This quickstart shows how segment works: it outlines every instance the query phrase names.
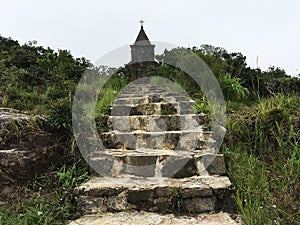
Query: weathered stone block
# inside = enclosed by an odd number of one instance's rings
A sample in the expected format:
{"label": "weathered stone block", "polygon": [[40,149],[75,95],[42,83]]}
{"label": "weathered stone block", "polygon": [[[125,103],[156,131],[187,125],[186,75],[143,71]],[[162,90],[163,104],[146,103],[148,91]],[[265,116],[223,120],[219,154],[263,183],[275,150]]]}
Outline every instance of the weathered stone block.
{"label": "weathered stone block", "polygon": [[171,156],[166,159],[166,160],[162,162],[163,168],[162,166],[161,173],[163,177],[166,177],[179,178],[190,177],[196,174],[196,170],[192,157],[188,156]]}
{"label": "weathered stone block", "polygon": [[128,116],[112,116],[111,118],[110,116],[111,126],[112,124],[111,130],[122,132],[127,132],[131,131],[130,117]]}
{"label": "weathered stone block", "polygon": [[211,175],[224,175],[226,172],[226,170],[224,158],[222,154],[212,154],[206,153],[208,154],[203,154],[198,157],[196,157],[195,162],[199,175],[203,175],[207,173],[206,172]]}
{"label": "weathered stone block", "polygon": [[[132,156],[128,155],[125,159],[124,164],[125,164],[125,168],[124,172],[125,174],[129,174],[137,176],[146,177],[152,177],[155,175],[155,171],[156,165],[157,156],[146,156],[148,155],[140,156]],[[142,169],[141,170],[141,165],[144,168]]]}
{"label": "weathered stone block", "polygon": [[126,192],[123,192],[116,196],[107,197],[106,202],[107,211],[113,212],[124,211],[126,210],[128,205],[127,200]]}
{"label": "weathered stone block", "polygon": [[114,161],[116,160],[112,157],[108,155],[104,154],[97,154],[99,155],[95,158],[96,157],[91,157],[88,162],[91,167],[94,171],[98,173],[101,171],[102,174],[109,175],[111,176],[113,171],[114,165]]}
{"label": "weathered stone block", "polygon": [[202,184],[196,184],[192,189],[188,188],[183,188],[181,191],[181,195],[183,199],[189,198],[202,197],[209,197],[213,196],[213,192],[211,188],[209,186]]}
{"label": "weathered stone block", "polygon": [[170,196],[171,192],[171,188],[168,186],[159,186],[155,188],[154,195],[155,198],[163,198],[163,197],[165,198],[169,196]]}
{"label": "weathered stone block", "polygon": [[131,110],[132,106],[128,105],[116,105],[112,108],[111,113],[111,115],[114,116],[126,116],[130,115]]}
{"label": "weathered stone block", "polygon": [[142,210],[146,210],[150,207],[153,207],[154,202],[153,201],[154,192],[153,189],[141,189],[139,190],[129,190],[127,194],[128,203],[129,203],[136,206],[136,208]]}
{"label": "weathered stone block", "polygon": [[178,144],[177,149],[184,150],[195,150],[197,148],[198,142],[198,141],[200,138],[201,133],[199,132],[186,132],[181,134],[180,139]]}
{"label": "weathered stone block", "polygon": [[100,213],[107,212],[107,208],[104,202],[105,202],[105,198],[97,198],[89,196],[82,196],[78,199],[77,204],[77,205],[79,212],[86,215],[87,214],[96,214]]}
{"label": "weathered stone block", "polygon": [[192,198],[184,199],[183,201],[184,207],[188,212],[193,213],[201,213],[215,210],[215,202],[214,198],[210,197],[206,198]]}

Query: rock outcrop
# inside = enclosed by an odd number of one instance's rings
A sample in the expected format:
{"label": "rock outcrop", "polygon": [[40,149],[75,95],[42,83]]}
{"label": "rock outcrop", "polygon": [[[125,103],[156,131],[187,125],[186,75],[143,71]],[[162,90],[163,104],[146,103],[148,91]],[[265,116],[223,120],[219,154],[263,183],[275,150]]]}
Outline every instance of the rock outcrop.
{"label": "rock outcrop", "polygon": [[58,161],[62,153],[62,150],[58,141],[61,136],[58,132],[52,132],[50,128],[47,126],[47,122],[44,117],[31,115],[17,110],[6,108],[0,108],[0,184],[2,187],[7,184],[24,182],[25,181],[48,170],[51,165]]}

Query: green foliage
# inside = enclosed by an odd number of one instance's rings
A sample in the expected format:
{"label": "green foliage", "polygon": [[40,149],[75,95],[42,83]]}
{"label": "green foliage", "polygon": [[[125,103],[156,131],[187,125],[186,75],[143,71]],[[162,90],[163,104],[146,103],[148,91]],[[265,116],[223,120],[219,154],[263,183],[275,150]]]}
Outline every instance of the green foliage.
{"label": "green foliage", "polygon": [[[202,59],[209,67],[218,80],[222,90],[223,90],[226,100],[248,100],[257,99],[263,97],[267,97],[282,92],[286,94],[291,94],[298,90],[299,83],[299,79],[290,77],[280,68],[271,67],[266,71],[262,71],[259,69],[252,69],[246,65],[246,57],[239,53],[228,53],[225,49],[208,45],[204,45],[199,48],[194,47],[191,51],[192,51]],[[175,65],[180,65],[182,60],[185,56],[183,51],[180,48],[168,51],[166,49],[163,54],[157,57],[162,63],[159,67],[153,70],[150,74],[164,77],[174,81],[187,91],[192,97],[200,92],[199,87],[193,79],[182,71],[169,65],[163,64],[170,61]],[[180,57],[175,54],[179,51],[181,52]],[[287,88],[285,88],[283,83],[287,84]],[[193,66],[191,59],[191,66]]]}
{"label": "green foliage", "polygon": [[[299,139],[300,132],[298,124],[299,108],[300,101],[298,96],[293,96],[287,97],[283,95],[278,95],[280,96],[261,100],[259,103],[254,106],[246,108],[242,111],[239,111],[241,115],[237,114],[231,115],[228,119],[228,132],[230,144],[240,141],[245,143],[249,143],[249,146],[252,146],[252,152],[263,157],[270,159],[276,156],[271,152],[277,152],[277,148],[285,147],[285,153],[287,154],[292,153],[288,150],[292,148]],[[250,139],[254,142],[249,142]]]}
{"label": "green foliage", "polygon": [[277,209],[278,205],[276,205],[269,188],[268,179],[268,171],[265,165],[252,155],[248,155],[242,152],[244,149],[237,147],[233,149],[228,150],[227,156],[229,155],[230,160],[228,164],[228,172],[236,190],[236,201],[238,206],[240,210],[241,215],[246,224],[252,225],[261,224],[282,224],[282,220]]}
{"label": "green foliage", "polygon": [[98,113],[100,116],[109,115],[110,113],[110,107],[111,107],[114,100],[117,95],[117,91],[114,91],[116,90],[109,88],[107,88],[102,90],[102,93],[100,93],[100,99],[97,103],[97,106],[96,106]]}
{"label": "green foliage", "polygon": [[193,49],[194,53],[201,57],[206,63],[210,68],[214,74],[218,79],[223,75],[227,74],[227,73],[231,74],[236,77],[240,77],[243,71],[245,70],[246,66],[246,57],[244,56],[240,53],[228,53],[224,48],[211,46],[212,45],[202,45],[199,49],[194,47]]}
{"label": "green foliage", "polygon": [[182,211],[183,205],[182,189],[180,188],[174,188],[171,190],[170,197],[172,204],[173,212],[176,213],[180,213]]}
{"label": "green foliage", "polygon": [[269,93],[269,94],[273,95],[273,96],[278,94],[279,93],[284,93],[285,95],[294,94],[299,94],[300,92],[300,79],[295,77],[291,78],[284,77],[286,78],[280,78],[272,79],[266,83],[266,88]]}
{"label": "green foliage", "polygon": [[8,86],[5,92],[4,98],[2,102],[2,106],[16,109],[20,109],[26,111],[31,111],[35,113],[40,113],[44,112],[45,106],[46,105],[44,105],[47,101],[45,96],[41,95],[35,90],[29,91],[25,89],[19,87],[15,84],[16,85],[8,85]]}
{"label": "green foliage", "polygon": [[161,107],[161,115],[172,115],[177,113],[177,111],[173,104],[169,103],[167,104],[162,104]]}
{"label": "green foliage", "polygon": [[211,109],[206,97],[206,96],[200,94],[195,97],[195,102],[194,111],[197,113],[204,113],[210,115]]}
{"label": "green foliage", "polygon": [[[86,165],[79,161],[68,167],[68,166],[64,165],[57,171],[54,177],[48,176],[42,176],[37,179],[37,184],[41,186],[41,187],[45,189],[49,189],[49,185],[53,185],[53,188],[58,188],[62,191],[67,191],[71,194],[73,192],[73,188],[78,186],[82,183],[89,178],[89,173],[87,165]],[[44,183],[42,182],[47,181]]]}
{"label": "green foliage", "polygon": [[67,129],[71,129],[72,125],[72,101],[71,97],[66,97],[68,98],[61,98],[57,100],[57,101],[50,105],[50,108],[48,114],[49,123],[52,128],[56,129],[60,129],[62,128]]}
{"label": "green foliage", "polygon": [[297,224],[300,219],[299,215],[300,201],[299,189],[300,185],[299,175],[300,171],[300,128],[299,124],[300,112],[299,108],[300,102],[299,96],[290,96],[278,95],[277,97],[273,97],[262,99],[257,103],[239,110],[230,114],[227,123],[228,132],[226,138],[225,154],[228,160],[228,172],[236,190],[236,199],[242,216],[246,224]]}
{"label": "green foliage", "polygon": [[[73,188],[79,185],[87,179],[89,178],[88,171],[88,167],[84,166],[78,162],[69,167],[64,166],[57,171],[53,171],[36,179],[33,184],[28,185],[26,188],[20,186],[20,192],[18,197],[11,203],[10,207],[4,206],[0,206],[0,224],[6,225],[15,224],[23,225],[32,224],[59,225],[66,224],[69,220],[78,218],[81,215],[77,211],[76,206],[73,204],[74,200]],[[22,196],[31,196],[23,199]]]}
{"label": "green foliage", "polygon": [[97,130],[100,132],[104,132],[108,130],[108,127],[107,116],[110,115],[110,109],[116,97],[121,90],[129,83],[129,79],[128,78],[116,75],[112,75],[107,81],[104,86],[100,91],[99,93],[99,97],[96,106],[96,114],[95,118]]}
{"label": "green foliage", "polygon": [[124,88],[129,82],[129,78],[127,77],[121,76],[117,74],[115,74],[111,76],[107,81],[104,86],[104,89],[107,88],[114,90],[117,92],[118,92]]}
{"label": "green foliage", "polygon": [[96,127],[98,132],[105,132],[109,131],[109,126],[108,117],[110,116],[106,115],[101,115],[101,114],[97,116],[96,117],[95,119],[96,123]]}
{"label": "green foliage", "polygon": [[245,98],[249,94],[249,90],[245,87],[242,86],[242,82],[243,83],[240,78],[234,77],[233,77],[228,73],[221,77],[219,82],[226,100],[239,100]]}
{"label": "green foliage", "polygon": [[157,67],[152,70],[149,74],[151,76],[157,76],[165,78],[171,80],[182,88],[191,96],[195,95],[194,94],[199,92],[199,86],[193,78],[188,75],[184,72],[172,66],[165,64],[164,65],[164,60],[165,61],[171,57],[174,64],[176,64],[181,63],[176,61],[176,60],[180,61],[180,59],[176,59],[176,49],[174,50],[168,51],[166,50],[163,55],[157,57],[163,62],[163,63]]}
{"label": "green foliage", "polygon": [[[17,224],[23,225],[32,224],[43,224],[47,225],[54,224],[64,224],[61,222],[57,223],[56,218],[59,213],[54,211],[53,202],[50,202],[49,200],[42,197],[37,197],[37,198],[22,202],[19,207],[24,207],[24,211],[19,209],[19,213],[14,212],[10,207],[10,209],[1,207],[0,212],[0,223],[4,225]],[[60,210],[64,213],[64,208]]]}
{"label": "green foliage", "polygon": [[1,123],[0,136],[0,148],[5,148],[6,145],[7,147],[9,143],[18,141],[21,142],[26,142],[26,136],[32,134],[40,133],[45,132],[41,130],[41,121],[38,119],[34,117],[27,117],[29,118],[25,121],[17,120],[13,120],[11,119],[8,123],[2,124]]}
{"label": "green foliage", "polygon": [[[54,120],[50,123],[56,127],[70,127],[66,110],[70,108],[67,100],[62,100],[73,95],[77,84],[85,70],[90,64],[86,59],[80,58],[75,59],[68,50],[59,50],[56,52],[49,48],[44,48],[40,46],[35,46],[32,42],[20,46],[18,42],[0,36],[0,92],[3,96],[2,106],[23,110],[45,115],[48,115],[49,109],[51,115],[49,118]],[[62,112],[63,119],[57,118],[59,112]],[[62,110],[64,101],[67,106]]]}

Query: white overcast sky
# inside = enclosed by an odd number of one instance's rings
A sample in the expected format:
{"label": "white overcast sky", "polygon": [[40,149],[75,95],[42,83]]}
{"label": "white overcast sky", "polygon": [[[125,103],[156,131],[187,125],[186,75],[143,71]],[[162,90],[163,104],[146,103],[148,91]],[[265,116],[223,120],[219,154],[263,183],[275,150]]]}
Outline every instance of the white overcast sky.
{"label": "white overcast sky", "polygon": [[258,55],[258,66],[262,69],[266,69],[271,65],[285,69],[291,75],[300,74],[300,0],[294,0],[164,0],[129,0],[125,1],[119,0],[47,0],[0,0],[0,34],[5,37],[11,37],[17,40],[22,44],[35,39],[39,45],[48,46],[54,49],[68,49],[76,57],[85,57],[93,62],[105,54],[118,47],[134,42],[140,27],[138,22],[141,18],[146,21],[144,28],[149,38],[154,41],[162,41],[185,47],[199,46],[206,44],[223,47],[230,52],[234,51],[243,53],[247,58],[247,62],[251,67],[256,68],[256,60]]}

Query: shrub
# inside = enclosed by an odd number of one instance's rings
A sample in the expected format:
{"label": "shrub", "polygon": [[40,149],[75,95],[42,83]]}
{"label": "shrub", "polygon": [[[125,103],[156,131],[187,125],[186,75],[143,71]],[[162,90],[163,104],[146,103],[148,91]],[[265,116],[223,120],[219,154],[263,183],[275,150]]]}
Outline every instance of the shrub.
{"label": "shrub", "polygon": [[219,80],[220,85],[223,92],[226,100],[239,100],[244,98],[249,94],[249,90],[245,87],[243,87],[243,83],[241,79],[236,77],[233,77],[228,73],[223,76],[220,77]]}
{"label": "shrub", "polygon": [[70,130],[72,126],[72,98],[70,97],[65,97],[67,98],[62,98],[51,104],[48,114],[47,118],[48,118],[50,126],[55,129],[59,129],[62,128]]}

